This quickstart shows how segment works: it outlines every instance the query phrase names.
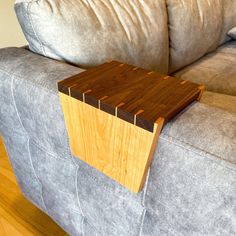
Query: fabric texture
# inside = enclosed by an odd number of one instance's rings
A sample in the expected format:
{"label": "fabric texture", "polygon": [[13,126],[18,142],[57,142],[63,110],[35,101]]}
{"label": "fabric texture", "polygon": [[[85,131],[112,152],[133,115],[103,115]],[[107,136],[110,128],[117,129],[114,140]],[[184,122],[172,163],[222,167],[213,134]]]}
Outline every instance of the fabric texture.
{"label": "fabric texture", "polygon": [[137,194],[132,193],[77,158],[71,155],[68,143],[68,139],[58,95],[56,82],[66,77],[81,72],[82,70],[64,63],[42,57],[22,48],[0,49],[0,131],[3,136],[5,145],[20,187],[25,196],[54,219],[63,229],[71,235],[96,236],[114,236],[197,235],[223,235],[232,236],[236,234],[236,197],[235,179],[236,171],[236,115],[201,103],[194,103],[186,109],[167,125],[162,132],[146,184],[143,190]]}
{"label": "fabric texture", "polygon": [[207,0],[209,1],[197,0],[193,1],[187,0],[166,0],[169,20],[170,53],[170,59],[169,72],[171,73],[184,67],[194,62],[206,54],[215,50],[220,45],[230,40],[230,38],[227,34],[230,29],[236,25],[236,21],[235,17],[236,13],[236,1],[232,0]]}
{"label": "fabric texture", "polygon": [[231,39],[227,34],[229,30],[236,26],[236,21],[235,17],[236,13],[236,1],[234,0],[224,0],[223,3],[223,26],[221,36],[220,44],[222,44],[230,40]]}
{"label": "fabric texture", "polygon": [[236,113],[236,96],[232,96],[224,94],[216,93],[208,91],[206,91],[202,94],[201,101],[200,99],[201,103],[202,103],[217,107],[221,109],[235,113]]}
{"label": "fabric texture", "polygon": [[221,37],[221,33],[223,22],[222,12],[223,6],[223,1],[219,0],[210,0],[206,1],[198,0],[193,1],[185,0],[166,0],[168,12],[169,20],[170,51],[170,63],[169,72],[175,71],[193,62],[201,57],[207,53],[216,49],[220,42]]}
{"label": "fabric texture", "polygon": [[176,76],[182,79],[187,80],[201,84],[205,84],[206,90],[210,91],[229,95],[236,96],[236,41],[230,41],[217,49],[216,51],[207,55],[201,59],[192,64],[193,65],[188,66],[174,74]]}
{"label": "fabric texture", "polygon": [[98,1],[90,0],[74,0],[70,1],[58,0],[23,0],[16,3],[15,7],[18,18],[29,44],[31,50],[48,57],[63,60],[78,65],[83,68],[91,67],[104,62],[109,59],[114,59],[138,66],[142,66],[148,69],[167,73],[168,67],[169,52],[168,35],[167,16],[165,0],[152,0],[148,1],[128,0],[109,1],[105,0]]}
{"label": "fabric texture", "polygon": [[228,33],[228,36],[232,37],[231,38],[236,40],[236,27],[232,28]]}

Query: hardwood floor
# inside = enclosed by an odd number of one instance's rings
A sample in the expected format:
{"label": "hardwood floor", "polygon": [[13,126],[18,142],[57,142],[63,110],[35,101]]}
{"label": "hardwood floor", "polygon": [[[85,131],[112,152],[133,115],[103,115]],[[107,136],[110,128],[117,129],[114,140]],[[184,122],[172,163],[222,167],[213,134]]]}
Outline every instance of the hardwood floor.
{"label": "hardwood floor", "polygon": [[68,235],[51,220],[48,216],[38,209],[25,198],[21,193],[17,184],[13,173],[6,153],[4,148],[3,143],[0,136],[0,236],[30,236],[34,235],[41,236],[63,236]]}

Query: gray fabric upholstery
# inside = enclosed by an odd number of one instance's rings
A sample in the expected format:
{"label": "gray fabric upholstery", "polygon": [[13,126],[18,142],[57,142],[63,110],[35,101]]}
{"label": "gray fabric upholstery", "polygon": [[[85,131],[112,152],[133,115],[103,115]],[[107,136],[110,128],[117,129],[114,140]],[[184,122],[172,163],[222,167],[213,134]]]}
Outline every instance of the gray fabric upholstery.
{"label": "gray fabric upholstery", "polygon": [[236,21],[235,17],[236,11],[236,1],[232,0],[193,0],[195,1],[187,0],[166,0],[168,12],[169,20],[170,51],[170,61],[169,72],[173,72],[195,61],[207,53],[215,50],[220,44],[224,43],[230,39],[227,35],[227,33],[232,27],[236,25]]}
{"label": "gray fabric upholstery", "polygon": [[170,65],[169,72],[175,71],[193,62],[208,52],[216,49],[219,44],[221,36],[221,29],[223,24],[222,13],[222,0],[210,0],[206,1],[198,0],[193,1],[185,0],[167,0],[167,4],[169,19],[170,48]]}
{"label": "gray fabric upholstery", "polygon": [[220,43],[222,44],[230,40],[231,39],[227,34],[229,30],[236,26],[236,21],[235,17],[236,13],[236,1],[234,0],[224,0],[223,3],[223,26],[221,35],[221,39]]}
{"label": "gray fabric upholstery", "polygon": [[231,37],[231,38],[236,40],[236,26],[234,27],[228,32],[228,36]]}
{"label": "gray fabric upholstery", "polygon": [[168,35],[167,16],[165,0],[151,0],[147,1],[129,0],[110,1],[104,0],[100,1],[88,0],[73,0],[69,1],[59,0],[23,0],[17,2],[15,7],[18,18],[29,44],[31,50],[46,56],[53,58],[65,60],[83,67],[89,67],[100,64],[109,59],[115,59],[135,65],[162,72],[167,74],[168,66],[169,52]]}
{"label": "gray fabric upholstery", "polygon": [[166,126],[162,132],[146,184],[143,190],[138,194],[132,193],[91,167],[71,155],[56,86],[56,82],[68,76],[81,72],[81,69],[34,54],[24,49],[10,48],[0,50],[0,131],[4,138],[5,145],[19,184],[25,196],[49,215],[71,235],[133,236],[143,235],[147,236],[166,235],[236,235],[236,190],[235,186],[236,166],[236,115],[201,103],[196,103],[189,107]]}
{"label": "gray fabric upholstery", "polygon": [[205,91],[202,96],[200,102],[201,100],[201,104],[202,103],[217,107],[227,111],[229,111],[233,113],[236,113],[236,96],[232,96],[224,94],[216,93],[208,91]]}
{"label": "gray fabric upholstery", "polygon": [[230,41],[222,46],[212,53],[209,54],[187,67],[174,74],[176,76],[182,79],[187,80],[205,85],[207,90],[220,93],[236,96],[236,41]]}

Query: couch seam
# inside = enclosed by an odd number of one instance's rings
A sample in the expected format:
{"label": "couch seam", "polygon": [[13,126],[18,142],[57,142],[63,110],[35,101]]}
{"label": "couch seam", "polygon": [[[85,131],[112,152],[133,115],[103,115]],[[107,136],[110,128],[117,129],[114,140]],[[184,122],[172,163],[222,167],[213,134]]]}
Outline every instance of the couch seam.
{"label": "couch seam", "polygon": [[40,47],[44,56],[46,56],[45,49],[44,51],[44,47],[41,41],[36,33],[35,29],[34,28],[33,22],[32,21],[32,17],[30,16],[30,12],[32,4],[38,1],[36,0],[30,0],[32,1],[28,2],[26,11],[28,19],[34,34],[40,45]]}
{"label": "couch seam", "polygon": [[[78,169],[76,181],[76,191],[78,198],[77,197],[78,201],[78,205],[80,206],[81,211],[84,216],[84,219],[85,217],[88,221],[88,224],[92,227],[101,235],[103,235],[100,231],[100,230],[96,228],[92,223],[91,225],[90,219],[92,219],[92,218],[90,215],[89,218],[86,216],[82,209],[81,202],[80,204],[81,200],[80,202],[78,191],[79,193],[78,188],[78,179],[79,165],[74,162],[74,158],[72,155],[71,157],[73,161],[74,165],[78,166]],[[85,171],[85,175],[86,175],[94,180],[95,180],[96,183],[98,183],[98,179],[93,176],[89,174],[88,175],[88,171]],[[105,189],[111,192],[110,189],[108,189],[105,185],[100,182],[99,182]],[[138,222],[136,225],[138,226]]]}
{"label": "couch seam", "polygon": [[43,185],[39,179],[36,173],[32,160],[30,149],[29,145],[30,141],[30,140],[29,136],[27,142],[27,147],[29,155],[30,163],[34,174],[38,182],[41,186],[41,199],[45,209],[46,213],[49,214],[48,211],[48,210],[45,203],[43,196]]}
{"label": "couch seam", "polygon": [[141,220],[140,230],[139,231],[138,236],[142,236],[143,229],[144,223],[145,218],[147,209],[145,208],[142,213]]}
{"label": "couch seam", "polygon": [[[227,165],[228,164],[234,165],[236,164],[232,162],[228,160],[227,160],[220,156],[218,156],[210,152],[205,151],[207,150],[200,149],[200,148],[193,145],[189,143],[185,142],[182,140],[171,136],[163,133],[159,138],[163,140],[178,146],[189,151],[197,154],[221,166],[225,167],[234,171],[236,171],[236,167],[231,167]],[[216,160],[215,159],[219,159],[220,160],[225,162],[226,164],[226,165],[223,165]],[[193,149],[186,147],[186,145],[193,148]],[[207,156],[209,155],[213,157],[214,157],[214,159]],[[168,139],[176,140],[176,142],[170,140]],[[203,155],[203,153],[207,154],[209,154],[207,155]]]}
{"label": "couch seam", "polygon": [[141,218],[141,222],[139,232],[139,234],[137,235],[141,236],[142,234],[144,222],[146,214],[146,210],[147,210],[145,205],[145,201],[147,190],[147,189],[149,182],[150,171],[150,167],[149,167],[146,179],[146,181],[143,191],[143,195],[141,200],[141,204],[143,207],[144,208],[142,214]]}
{"label": "couch seam", "polygon": [[82,236],[85,236],[84,229],[84,223],[85,219],[84,215],[82,219],[81,226]]}
{"label": "couch seam", "polygon": [[[54,91],[44,87],[40,85],[34,84],[32,81],[26,80],[25,79],[14,74],[14,73],[12,74],[7,71],[0,69],[0,73],[1,72],[5,74],[10,77],[11,81],[11,92],[13,100],[13,104],[19,120],[20,124],[22,127],[24,131],[24,133],[22,131],[22,133],[15,131],[19,134],[23,134],[25,133],[27,135],[30,137],[30,136],[26,130],[21,119],[18,111],[16,107],[16,104],[15,99],[13,93],[13,80],[19,80],[19,78],[20,78],[26,82],[28,82],[33,86],[34,86],[39,89],[41,89],[41,88],[46,92],[52,92],[52,96],[55,96],[53,97],[58,98],[58,95]],[[50,152],[40,145],[31,138],[33,143],[42,150],[44,151],[55,158],[63,160],[67,160],[70,158],[65,158],[55,157],[55,155]],[[5,126],[4,124],[3,122],[3,126]],[[68,142],[67,143],[68,145]]]}
{"label": "couch seam", "polygon": [[40,84],[34,83],[33,81],[25,79],[25,78],[17,74],[9,72],[9,71],[4,70],[0,68],[0,72],[4,73],[10,77],[14,77],[18,79],[18,80],[20,79],[26,82],[27,83],[29,83],[34,86],[40,89],[43,89],[44,91],[51,92],[54,96],[58,97],[57,91],[56,93],[55,91],[44,86]]}
{"label": "couch seam", "polygon": [[[72,163],[76,166],[77,170],[76,171],[76,178],[75,182],[76,192],[77,203],[78,205],[82,215],[84,219],[86,218],[88,220],[88,224],[98,231],[101,235],[101,232],[94,226],[89,221],[90,221],[84,212],[82,207],[79,195],[78,186],[78,177],[79,167],[80,169],[79,165],[77,165],[74,161],[72,155],[71,157]],[[89,216],[91,219],[93,218]]]}
{"label": "couch seam", "polygon": [[[87,223],[97,231],[98,231],[100,235],[101,233],[101,232],[93,226],[92,225],[89,221],[88,218],[84,212],[82,208],[82,206],[79,195],[78,186],[78,176],[80,165],[75,162],[74,158],[71,153],[71,150],[69,153],[69,158],[76,169],[75,184],[75,188],[76,194],[77,204],[81,212],[82,218],[82,229],[81,227],[82,231],[82,235],[85,236],[84,231],[84,224],[85,218],[86,218],[88,222]],[[69,145],[68,135],[66,138],[67,145]],[[96,234],[97,236],[97,233]]]}
{"label": "couch seam", "polygon": [[[235,164],[231,162],[222,158],[221,156],[218,156],[210,152],[208,152],[195,146],[183,141],[183,140],[176,138],[166,134],[163,134],[164,137],[161,137],[161,139],[178,146],[191,152],[194,152],[205,158],[218,164],[224,167],[232,169],[234,172],[235,170],[233,167],[231,168],[227,166],[221,164],[215,160],[212,159],[200,153],[200,151],[210,155],[226,162],[228,162],[233,164]],[[17,115],[24,130],[25,130],[21,120],[19,116],[15,101],[14,95],[13,94],[13,90],[12,90],[11,90],[13,98],[14,105]],[[53,91],[42,86],[38,86],[31,81],[29,81],[31,84],[38,87],[38,88],[42,88],[46,91],[51,91],[53,92],[53,96],[57,94]],[[185,144],[197,150],[193,150],[182,145],[180,144]],[[174,140],[176,140],[180,142],[181,143],[177,143],[170,140],[168,140],[168,137]],[[79,165],[78,165],[74,163],[78,168],[79,170]],[[13,87],[13,76],[12,79],[12,84],[11,84]],[[28,82],[27,79],[26,81],[23,77],[23,80]],[[28,138],[28,142],[29,140],[31,138]],[[63,159],[61,160],[65,160],[67,159]],[[28,135],[27,131],[26,134]],[[72,155],[71,158],[73,159]],[[18,77],[20,76],[15,76]],[[42,185],[41,182],[40,184]],[[12,87],[10,88],[12,89]]]}
{"label": "couch seam", "polygon": [[[40,149],[48,155],[52,156],[52,158],[53,158],[64,161],[69,162],[71,161],[70,158],[63,158],[59,157],[54,154],[53,155],[50,151],[49,153],[48,150],[44,149],[41,145],[36,142],[35,141],[32,137],[30,137],[28,133],[26,131],[22,132],[19,132],[14,129],[10,128],[10,131],[15,133],[19,135],[24,135],[28,136],[31,140],[31,141],[36,147]],[[8,128],[5,124],[5,123],[0,120],[0,125],[3,127]]]}
{"label": "couch seam", "polygon": [[[34,145],[40,149],[45,152],[47,157],[49,156],[53,156],[51,157],[57,159],[62,160],[64,160],[62,161],[66,160],[66,161],[71,163],[76,169],[76,173],[77,171],[78,166],[74,166],[73,162],[71,162],[73,161],[69,159],[64,159],[55,157],[55,155],[52,155],[46,151],[40,148],[42,147],[38,146],[31,138],[31,141]],[[66,192],[59,189],[56,190],[67,195],[71,194],[70,192]],[[79,211],[72,209],[70,209],[77,213],[81,214],[83,217],[83,215],[82,211],[79,212]],[[75,193],[76,195],[76,199],[77,197],[77,192]],[[78,179],[75,179],[75,184],[77,180]],[[79,206],[80,211],[81,209]],[[41,182],[39,180],[37,181]],[[36,178],[38,179],[40,178]],[[32,165],[33,167],[33,164]],[[35,170],[34,171],[35,173]],[[41,184],[42,186],[42,183]]]}
{"label": "couch seam", "polygon": [[24,127],[19,114],[16,104],[13,90],[14,78],[15,77],[10,77],[11,79],[11,93],[13,101],[14,107],[18,117],[20,123],[22,127],[26,134],[27,138],[27,145],[28,153],[32,168],[35,176],[38,182],[41,186],[41,199],[44,206],[46,212],[48,213],[43,197],[43,186],[42,184],[39,180],[32,163],[31,155],[30,151],[29,146],[30,139],[28,133],[26,131],[25,127]]}
{"label": "couch seam", "polygon": [[14,93],[13,88],[14,84],[13,86],[14,82],[14,77],[12,76],[10,76],[11,82],[11,94],[13,102],[14,108],[16,112],[19,122],[26,135],[28,136],[28,133],[26,131],[25,127],[24,127],[21,119],[16,105]]}
{"label": "couch seam", "polygon": [[62,160],[67,162],[71,162],[70,158],[63,158],[56,156],[58,155],[53,154],[50,152],[49,152],[36,142],[32,139],[34,138],[31,138],[31,141],[34,145],[40,149],[42,149],[40,150],[46,153],[46,154],[52,156],[52,158],[54,158],[58,160]]}
{"label": "couch seam", "polygon": [[79,166],[75,166],[76,168],[75,183],[76,197],[78,206],[80,210],[83,217],[85,218],[85,215],[82,209],[80,199],[79,201],[78,190],[78,176]]}
{"label": "couch seam", "polygon": [[[182,140],[171,136],[164,133],[161,134],[160,138],[170,142],[173,143],[174,143],[167,139],[168,137],[176,140],[184,144],[186,144],[192,147],[197,150],[202,151],[211,155],[216,158],[220,159],[226,162],[228,162],[232,164],[234,164],[234,163],[228,160],[227,160],[220,156],[215,155],[214,153],[208,152],[197,147],[191,144],[187,143]],[[24,78],[19,76],[19,75],[12,74],[7,71],[0,69],[0,71],[4,72],[5,73],[9,76],[11,77],[15,77],[20,78],[27,82],[28,82],[32,85],[37,87],[38,88],[45,90],[43,91],[52,92],[52,96],[58,97],[58,94],[54,91],[45,87],[44,87],[41,85],[36,84],[29,80],[24,79]],[[199,152],[195,152],[202,156],[204,156]],[[190,151],[193,151],[190,149],[184,148]],[[164,137],[161,136],[166,136],[167,138],[165,139]],[[213,160],[209,158],[210,160],[215,161]]]}
{"label": "couch seam", "polygon": [[[199,152],[204,152],[218,159],[222,160],[227,163],[230,163],[234,165],[234,163],[228,160],[227,160],[220,156],[218,156],[210,152],[208,152],[197,147],[191,144],[187,143],[180,139],[176,138],[164,133],[163,132],[159,139],[162,139],[168,142],[179,146],[189,151],[193,152],[195,151],[194,150],[187,148],[183,145],[173,142],[167,139],[170,138],[176,140],[183,144],[185,144],[189,146],[194,148],[196,150],[195,152],[203,157],[205,157],[214,162],[220,165],[233,170],[236,171],[236,169],[235,168],[223,165],[218,162],[217,161],[203,155]],[[23,129],[26,132],[27,136],[28,134],[25,129],[19,116],[18,110],[17,110],[12,88],[13,84],[14,77],[18,78],[22,78],[24,81],[29,82],[30,82],[30,84],[43,89],[48,92],[53,92],[52,95],[56,97],[58,97],[58,95],[53,91],[49,89],[42,86],[38,86],[38,85],[33,83],[32,81],[28,81],[23,78],[13,74],[11,74],[8,72],[4,70],[0,69],[0,71],[7,74],[12,79],[11,84],[11,94],[12,92],[14,106],[19,120]],[[70,156],[72,159],[71,153]],[[65,160],[64,158],[63,160]]]}

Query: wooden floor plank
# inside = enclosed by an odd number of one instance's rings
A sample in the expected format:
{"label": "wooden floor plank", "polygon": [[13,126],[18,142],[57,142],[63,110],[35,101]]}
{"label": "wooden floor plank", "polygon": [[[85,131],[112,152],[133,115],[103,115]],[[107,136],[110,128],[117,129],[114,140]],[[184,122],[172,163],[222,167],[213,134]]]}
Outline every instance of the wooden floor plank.
{"label": "wooden floor plank", "polygon": [[26,199],[21,193],[18,186],[10,164],[1,138],[0,136],[0,236],[7,236],[11,235],[18,236],[31,236],[35,235],[40,236],[63,236],[67,235],[61,228],[50,219],[47,215],[37,208]]}

